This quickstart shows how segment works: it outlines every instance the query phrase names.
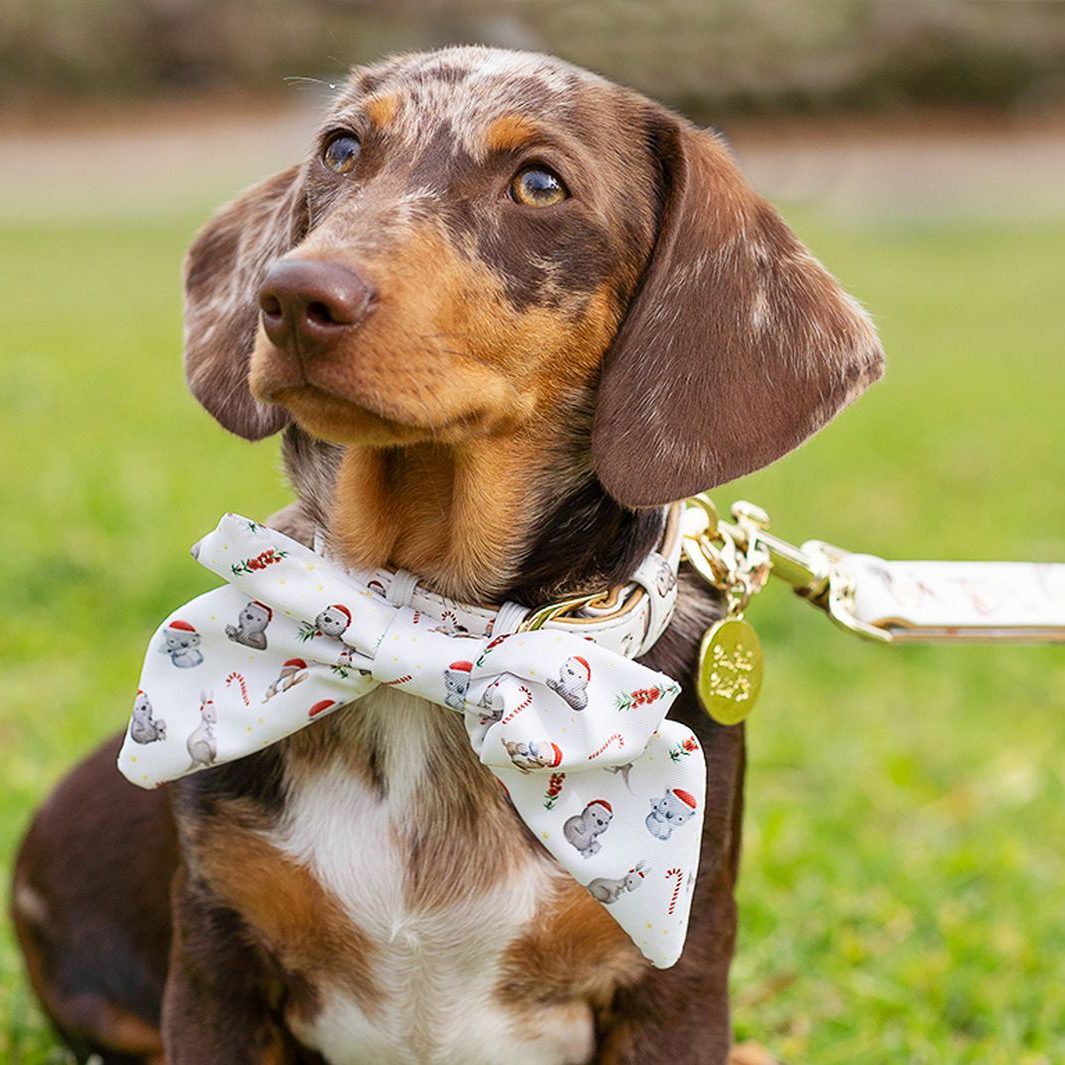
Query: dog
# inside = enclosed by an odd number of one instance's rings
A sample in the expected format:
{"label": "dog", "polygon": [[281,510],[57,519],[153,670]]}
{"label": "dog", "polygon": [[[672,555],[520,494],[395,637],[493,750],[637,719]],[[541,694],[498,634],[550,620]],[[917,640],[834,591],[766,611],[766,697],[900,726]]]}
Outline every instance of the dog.
{"label": "dog", "polygon": [[[721,140],[645,97],[550,57],[469,46],[387,60],[351,74],[313,138],[307,159],[248,191],[213,218],[191,246],[186,265],[186,370],[191,391],[224,427],[252,441],[284,431],[283,455],[297,500],[268,523],[307,544],[320,529],[334,554],[353,567],[402,566],[443,595],[470,602],[513,600],[531,606],[624,583],[661,536],[664,505],[764,466],[801,443],[881,374],[882,352],[870,320],[745,181]],[[14,920],[32,984],[59,1032],[81,1056],[96,1052],[105,1063],[433,1065],[722,1065],[731,1051],[726,978],[733,950],[744,765],[744,728],[715,725],[695,703],[693,673],[701,633],[722,611],[719,597],[682,570],[676,618],[642,661],[684,684],[671,714],[694,730],[709,762],[704,839],[687,948],[673,969],[653,970],[600,904],[544,853],[469,747],[459,717],[384,686],[274,746],[143,794],[118,777],[112,740],[72,772],[38,812],[17,855]]]}

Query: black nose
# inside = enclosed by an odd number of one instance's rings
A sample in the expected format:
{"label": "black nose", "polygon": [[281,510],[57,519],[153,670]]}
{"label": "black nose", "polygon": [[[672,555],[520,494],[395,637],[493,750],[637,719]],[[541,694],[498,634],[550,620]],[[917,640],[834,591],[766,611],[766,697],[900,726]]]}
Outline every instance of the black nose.
{"label": "black nose", "polygon": [[355,271],[338,263],[295,259],[280,261],[270,269],[259,291],[258,300],[266,333],[275,346],[306,358],[312,358],[322,353],[361,323],[371,308],[375,295],[370,285]]}

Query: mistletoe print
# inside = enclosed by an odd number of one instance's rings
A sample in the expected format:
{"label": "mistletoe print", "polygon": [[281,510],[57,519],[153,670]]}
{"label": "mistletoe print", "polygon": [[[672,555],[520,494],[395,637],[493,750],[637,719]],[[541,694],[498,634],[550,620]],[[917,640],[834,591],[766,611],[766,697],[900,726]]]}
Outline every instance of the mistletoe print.
{"label": "mistletoe print", "polygon": [[287,557],[288,552],[271,547],[263,551],[258,555],[252,558],[246,558],[231,565],[233,575],[250,575],[256,573],[280,562]]}
{"label": "mistletoe print", "polygon": [[664,698],[671,698],[679,692],[679,685],[672,683],[670,684],[659,684],[652,687],[642,688],[627,692],[618,693],[616,700],[616,709],[621,710],[631,710],[651,705]]}
{"label": "mistletoe print", "polygon": [[686,737],[682,742],[677,744],[669,750],[669,757],[674,762],[678,762],[681,758],[688,757],[698,753],[700,749],[699,745],[694,735]]}
{"label": "mistletoe print", "polygon": [[543,805],[544,809],[549,811],[553,810],[558,801],[562,791],[566,776],[565,772],[557,772],[551,774],[543,799]]}

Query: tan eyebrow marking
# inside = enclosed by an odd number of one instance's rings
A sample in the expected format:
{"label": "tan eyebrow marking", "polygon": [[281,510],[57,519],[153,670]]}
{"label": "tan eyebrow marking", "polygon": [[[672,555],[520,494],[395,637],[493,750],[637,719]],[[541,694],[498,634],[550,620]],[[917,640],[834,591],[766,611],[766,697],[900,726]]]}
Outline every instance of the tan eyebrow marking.
{"label": "tan eyebrow marking", "polygon": [[535,124],[522,115],[514,113],[508,113],[500,116],[491,122],[484,133],[484,144],[489,151],[505,151],[514,149],[535,138],[539,131]]}
{"label": "tan eyebrow marking", "polygon": [[376,128],[380,129],[390,124],[393,120],[398,109],[398,99],[395,93],[373,97],[365,104],[365,112],[370,123]]}

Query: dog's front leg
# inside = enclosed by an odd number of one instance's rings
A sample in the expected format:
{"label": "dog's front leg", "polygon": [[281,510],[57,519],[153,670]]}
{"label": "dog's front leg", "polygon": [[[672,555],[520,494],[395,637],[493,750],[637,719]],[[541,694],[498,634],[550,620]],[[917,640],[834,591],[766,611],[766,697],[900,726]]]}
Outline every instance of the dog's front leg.
{"label": "dog's front leg", "polygon": [[728,997],[728,971],[734,951],[737,919],[734,892],[738,864],[743,800],[744,742],[742,727],[727,729],[700,721],[690,712],[686,722],[696,729],[707,758],[708,776],[707,809],[700,862],[686,947],[681,959],[671,970],[651,971],[637,986],[619,992],[602,1035],[596,1065],[723,1065],[730,1061],[731,1027]]}
{"label": "dog's front leg", "polygon": [[[728,970],[735,939],[735,910],[730,882],[727,891],[714,891],[713,910],[703,916],[696,940],[691,938],[682,960],[673,969],[649,974],[636,988],[619,993],[615,1008],[616,1021],[606,1031],[595,1065],[726,1065],[730,1057],[731,1033],[728,1000]],[[705,907],[708,899],[696,900]]]}
{"label": "dog's front leg", "polygon": [[183,868],[175,876],[172,894],[174,920],[169,972],[164,993],[162,1023],[166,1065],[287,1065],[294,1060],[290,1045],[264,996],[262,966],[253,948],[242,938],[240,916],[215,904],[203,887],[196,886]]}

